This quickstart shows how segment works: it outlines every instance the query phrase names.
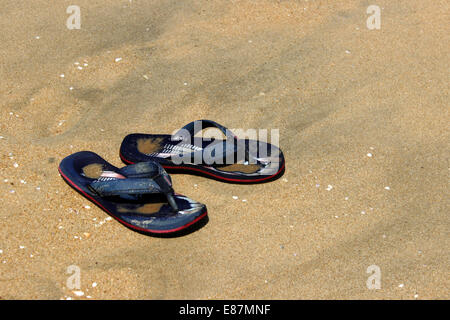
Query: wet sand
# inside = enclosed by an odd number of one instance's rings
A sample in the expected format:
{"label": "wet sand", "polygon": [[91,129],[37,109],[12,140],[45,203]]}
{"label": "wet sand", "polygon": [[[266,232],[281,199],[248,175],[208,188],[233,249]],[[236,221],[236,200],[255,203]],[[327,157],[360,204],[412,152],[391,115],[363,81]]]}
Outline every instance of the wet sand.
{"label": "wet sand", "polygon": [[[76,1],[81,9],[81,30],[66,29],[67,9],[72,1],[0,1],[0,30],[0,230],[0,299],[449,299],[449,134],[448,125],[449,33],[447,1],[376,1],[381,8],[381,30],[369,30],[366,25],[368,1],[190,1]],[[214,120],[230,128],[280,129],[280,145],[288,162],[284,176],[275,182],[251,186],[231,185],[191,175],[172,175],[176,191],[208,205],[209,223],[195,232],[179,238],[153,238],[130,231],[66,185],[56,170],[60,160],[75,151],[92,150],[116,166],[122,166],[118,153],[123,136],[132,132],[171,133],[190,121],[203,118]],[[68,267],[75,264],[81,271],[81,295],[67,287]],[[366,285],[369,265],[380,266],[382,288],[370,291]]]}

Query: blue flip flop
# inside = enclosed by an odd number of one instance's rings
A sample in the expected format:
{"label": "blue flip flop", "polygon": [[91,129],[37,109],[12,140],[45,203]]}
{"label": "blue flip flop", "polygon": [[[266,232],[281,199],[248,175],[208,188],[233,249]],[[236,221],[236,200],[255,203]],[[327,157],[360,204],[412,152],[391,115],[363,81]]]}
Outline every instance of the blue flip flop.
{"label": "blue flip flop", "polygon": [[[211,120],[197,120],[188,124],[173,135],[161,134],[144,134],[140,133],[130,134],[125,137],[120,148],[120,157],[125,163],[130,164],[148,161],[154,161],[158,163],[170,172],[190,173],[203,175],[221,181],[235,183],[258,183],[272,181],[283,175],[285,168],[285,161],[282,151],[274,145],[261,141],[246,139],[240,139],[225,127]],[[217,139],[194,137],[199,131],[211,127],[219,129],[226,139]]]}
{"label": "blue flip flop", "polygon": [[155,234],[168,234],[178,232],[194,224],[207,216],[207,210],[205,205],[174,192],[171,179],[164,169],[157,163],[149,161],[127,166],[120,169],[112,165],[93,152],[83,151],[70,155],[62,160],[59,166],[59,171],[64,180],[72,187],[125,226],[142,233]]}

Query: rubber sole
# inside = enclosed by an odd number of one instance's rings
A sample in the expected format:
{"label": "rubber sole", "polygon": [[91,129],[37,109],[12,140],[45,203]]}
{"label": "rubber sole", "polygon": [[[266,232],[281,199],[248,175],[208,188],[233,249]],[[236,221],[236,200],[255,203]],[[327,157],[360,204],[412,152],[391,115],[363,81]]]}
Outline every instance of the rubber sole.
{"label": "rubber sole", "polygon": [[[161,164],[164,169],[171,170],[177,170],[181,171],[185,173],[200,173],[204,175],[212,177],[217,180],[227,182],[240,183],[245,184],[245,183],[249,184],[256,183],[273,179],[279,176],[283,171],[285,167],[285,163],[284,162],[280,169],[274,174],[263,178],[255,179],[239,179],[222,177],[218,175],[212,173],[198,168],[179,166],[173,166]],[[131,161],[124,158],[122,154],[120,154],[120,159],[127,164],[136,164]]]}
{"label": "rubber sole", "polygon": [[201,220],[207,216],[207,211],[192,221],[180,227],[172,229],[164,230],[154,230],[142,228],[132,225],[118,218],[104,207],[97,201],[85,192],[74,183],[66,176],[62,172],[58,166],[58,171],[66,182],[73,188],[98,206],[108,214],[122,224],[127,227],[138,232],[151,235],[155,235],[166,234],[177,233],[191,226],[197,222]]}

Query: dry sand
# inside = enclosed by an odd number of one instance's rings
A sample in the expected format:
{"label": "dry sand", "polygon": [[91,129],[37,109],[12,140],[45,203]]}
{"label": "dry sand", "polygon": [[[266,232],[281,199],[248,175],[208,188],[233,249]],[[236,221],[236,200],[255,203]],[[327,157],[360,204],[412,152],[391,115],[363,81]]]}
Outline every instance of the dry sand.
{"label": "dry sand", "polygon": [[[356,1],[349,0],[267,1],[145,1],[141,0],[13,1],[0,0],[0,38],[0,299],[87,299],[127,298],[158,299],[254,298],[271,299],[449,299],[449,117],[448,113],[449,47],[449,1],[400,0]],[[208,205],[210,219],[206,227],[183,237],[167,239],[148,237],[128,230],[65,184],[56,171],[60,159],[76,151],[93,150],[115,165],[122,165],[117,152],[123,137],[131,132],[170,133],[194,119],[212,119],[230,128],[280,129],[280,145],[287,158],[287,173],[275,182],[254,186],[229,185],[190,175],[172,175],[176,190]],[[69,265],[80,266],[82,298],[75,295],[66,285]],[[368,30],[366,9],[371,3],[381,6],[382,30]],[[66,29],[67,6],[74,4],[81,6],[81,30]],[[381,271],[381,290],[369,290],[366,285],[368,266],[377,264]]]}

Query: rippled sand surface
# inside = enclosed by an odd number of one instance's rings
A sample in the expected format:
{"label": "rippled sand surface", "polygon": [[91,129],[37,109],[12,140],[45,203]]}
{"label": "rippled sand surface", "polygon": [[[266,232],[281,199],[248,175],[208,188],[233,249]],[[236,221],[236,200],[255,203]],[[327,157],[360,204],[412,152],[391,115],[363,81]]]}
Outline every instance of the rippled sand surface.
{"label": "rippled sand surface", "polygon": [[[369,30],[366,26],[368,1],[345,0],[289,1],[210,1],[76,0],[81,9],[81,30],[68,30],[66,9],[73,1],[0,1],[0,31],[0,260],[0,299],[223,299],[407,299],[449,299],[449,183],[449,49],[448,1],[376,1],[381,8],[381,30]],[[194,119],[213,119],[230,128],[280,129],[280,145],[288,161],[285,175],[275,182],[253,186],[225,184],[196,176],[172,175],[176,191],[207,204],[210,222],[195,232],[179,238],[153,238],[130,231],[66,185],[57,172],[58,161],[75,151],[92,150],[116,166],[122,165],[118,153],[123,136],[132,132],[170,133]],[[367,267],[377,265],[381,273],[381,289],[369,291]],[[69,265],[81,269],[81,287],[75,291],[67,287]]]}

